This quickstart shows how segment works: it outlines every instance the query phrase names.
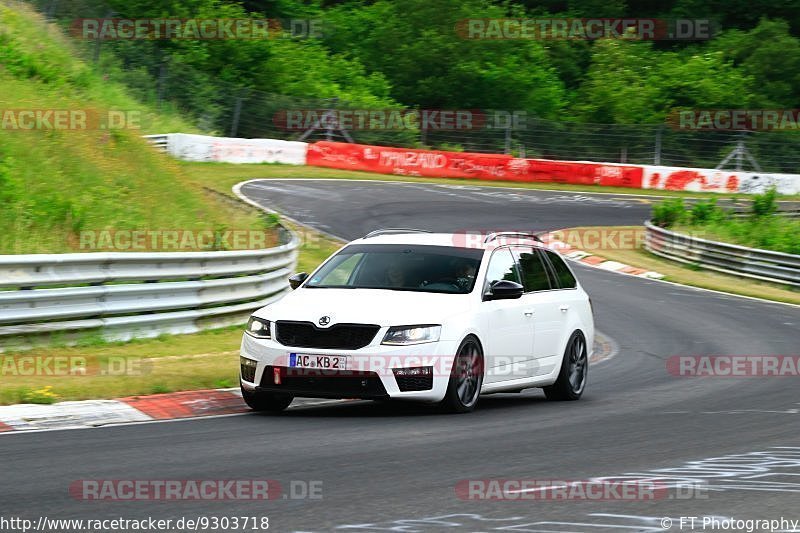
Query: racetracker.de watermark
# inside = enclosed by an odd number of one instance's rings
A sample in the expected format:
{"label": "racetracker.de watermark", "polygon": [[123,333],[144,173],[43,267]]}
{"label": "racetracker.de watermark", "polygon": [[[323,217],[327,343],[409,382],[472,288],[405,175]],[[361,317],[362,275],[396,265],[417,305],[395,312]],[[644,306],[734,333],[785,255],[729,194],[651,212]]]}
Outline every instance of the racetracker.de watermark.
{"label": "racetracker.de watermark", "polygon": [[75,131],[102,130],[142,130],[142,112],[137,110],[109,110],[103,111],[92,109],[19,108],[15,109],[0,109],[0,129],[7,131],[29,131],[52,130]]}
{"label": "racetracker.de watermark", "polygon": [[725,378],[748,377],[800,377],[800,355],[736,355],[686,356],[677,355],[667,358],[666,368],[669,374],[676,377],[721,377]]}
{"label": "racetracker.de watermark", "polygon": [[[581,250],[592,252],[607,250],[634,250],[643,248],[646,238],[646,233],[643,228],[625,228],[621,229],[601,228],[580,228],[557,230],[548,232],[534,229],[506,229],[470,229],[458,230],[453,233],[452,241],[453,245],[458,247],[482,249],[488,245],[495,246],[515,245],[528,246],[536,242],[536,238],[542,240],[540,244],[557,251]],[[694,238],[701,238],[705,236],[705,231],[693,231],[689,235]]]}
{"label": "racetracker.de watermark", "polygon": [[22,377],[107,376],[142,376],[152,372],[152,360],[147,358],[122,356],[109,356],[102,358],[89,358],[81,356],[0,355],[0,377]]}
{"label": "racetracker.de watermark", "polygon": [[263,19],[243,18],[235,19],[223,18],[215,19],[193,18],[85,18],[73,20],[70,26],[70,32],[73,37],[86,40],[247,40],[264,40],[284,38],[322,38],[324,34],[323,19]]}
{"label": "racetracker.de watermark", "polygon": [[709,19],[664,19],[642,18],[472,18],[458,21],[455,26],[456,33],[460,38],[470,40],[586,40],[609,39],[647,40],[708,40],[714,36],[714,23]]}
{"label": "racetracker.de watermark", "polygon": [[603,478],[587,480],[531,479],[474,479],[460,480],[455,487],[456,496],[462,500],[473,501],[478,500],[501,501],[529,501],[533,500],[550,501],[649,501],[673,499],[707,499],[707,490],[701,485],[691,484],[679,485],[662,483],[656,480]]}
{"label": "racetracker.de watermark", "polygon": [[[295,376],[312,377],[350,378],[356,376],[366,377],[366,375],[423,378],[448,377],[464,369],[453,363],[453,358],[439,355],[393,355],[363,354],[342,356],[307,353],[291,353],[285,356],[279,356],[272,361],[272,374],[264,377],[278,385],[282,384],[284,380]],[[491,367],[485,369],[490,376],[521,377],[528,377],[539,368],[539,363],[526,356],[493,355]],[[473,368],[476,372],[484,372],[483,362],[476,362]],[[242,364],[253,365],[249,359],[243,357]]]}
{"label": "racetracker.de watermark", "polygon": [[522,131],[527,129],[527,112],[523,110],[436,109],[368,109],[292,109],[280,110],[273,115],[273,124],[278,128],[290,131],[304,131],[311,128],[357,130],[394,131],[415,131],[419,130],[434,131],[467,131],[495,129]]}
{"label": "racetracker.de watermark", "polygon": [[292,480],[285,484],[273,479],[208,479],[190,480],[152,479],[85,479],[72,482],[69,487],[70,496],[74,499],[83,501],[261,501],[282,499],[289,500],[323,500],[323,482],[319,480]]}
{"label": "racetracker.de watermark", "polygon": [[739,131],[795,131],[800,130],[800,109],[693,109],[671,112],[667,118],[667,124],[675,129],[684,130]]}
{"label": "racetracker.de watermark", "polygon": [[196,230],[174,229],[148,230],[84,230],[79,232],[77,239],[77,248],[82,251],[120,251],[124,252],[167,251],[247,250],[255,250],[268,248],[277,244],[277,238],[273,230],[230,229],[218,230]]}

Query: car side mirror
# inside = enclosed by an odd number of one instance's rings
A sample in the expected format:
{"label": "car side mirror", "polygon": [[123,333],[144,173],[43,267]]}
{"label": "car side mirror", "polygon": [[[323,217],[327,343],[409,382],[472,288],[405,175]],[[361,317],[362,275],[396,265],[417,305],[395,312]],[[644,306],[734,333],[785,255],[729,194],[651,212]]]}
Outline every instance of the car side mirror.
{"label": "car side mirror", "polygon": [[507,280],[499,280],[492,284],[484,297],[485,301],[496,300],[518,299],[523,295],[524,289],[521,284]]}
{"label": "car side mirror", "polygon": [[309,274],[305,272],[301,272],[293,275],[290,277],[288,279],[290,286],[293,290],[296,289],[308,278]]}

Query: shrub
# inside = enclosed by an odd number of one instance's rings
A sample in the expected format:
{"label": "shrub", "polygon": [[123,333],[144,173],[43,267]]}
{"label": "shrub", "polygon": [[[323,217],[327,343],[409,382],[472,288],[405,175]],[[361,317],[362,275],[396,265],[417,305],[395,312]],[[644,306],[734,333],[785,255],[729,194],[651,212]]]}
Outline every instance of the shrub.
{"label": "shrub", "polygon": [[666,228],[670,227],[683,220],[686,216],[686,209],[682,198],[673,198],[671,199],[666,199],[659,203],[653,206],[652,215],[652,221],[655,225]]}
{"label": "shrub", "polygon": [[752,208],[752,214],[757,217],[765,217],[774,214],[777,210],[776,197],[777,199],[777,191],[774,186],[762,194],[755,195],[753,199]]}
{"label": "shrub", "polygon": [[700,201],[693,205],[689,214],[690,222],[692,224],[704,224],[713,221],[718,221],[724,218],[724,211],[716,205],[717,201],[715,198],[707,201]]}

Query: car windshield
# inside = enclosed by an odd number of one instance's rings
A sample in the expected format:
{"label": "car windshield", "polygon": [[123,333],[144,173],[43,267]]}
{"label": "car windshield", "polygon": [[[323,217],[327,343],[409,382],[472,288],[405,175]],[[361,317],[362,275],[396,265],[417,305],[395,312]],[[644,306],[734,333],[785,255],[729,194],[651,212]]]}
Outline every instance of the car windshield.
{"label": "car windshield", "polygon": [[483,250],[441,246],[409,245],[351,245],[342,250],[323,265],[304,286],[310,288],[347,288],[380,289],[461,294],[470,293],[475,285],[475,276],[479,268]]}

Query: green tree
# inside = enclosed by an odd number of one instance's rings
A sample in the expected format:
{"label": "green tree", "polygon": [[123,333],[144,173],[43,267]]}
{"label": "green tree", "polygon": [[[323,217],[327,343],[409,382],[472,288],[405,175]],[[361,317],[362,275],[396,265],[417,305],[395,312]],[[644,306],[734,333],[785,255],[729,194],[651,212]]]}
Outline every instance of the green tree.
{"label": "green tree", "polygon": [[336,30],[324,40],[335,51],[352,54],[363,63],[370,72],[382,72],[392,87],[392,95],[403,104],[425,107],[524,109],[546,116],[556,115],[564,105],[564,86],[552,65],[544,43],[527,40],[496,40],[466,39],[463,30],[467,20],[525,15],[519,6],[500,7],[484,0],[442,0],[435,2],[424,0],[381,0],[370,5],[351,3],[331,9],[327,14]]}
{"label": "green tree", "polygon": [[591,64],[585,80],[577,94],[574,108],[579,118],[590,122],[611,123],[662,123],[673,110],[683,108],[743,107],[751,101],[748,88],[752,80],[733,66],[732,61],[726,59],[722,53],[706,51],[703,47],[691,48],[678,52],[654,51],[651,43],[603,40],[594,44]]}
{"label": "green tree", "polygon": [[790,34],[789,24],[782,20],[762,19],[756,27],[749,31],[730,30],[708,45],[711,49],[716,50],[733,61],[735,65],[750,77],[749,92],[753,94],[755,105],[766,107],[796,106],[800,92],[800,40]]}

